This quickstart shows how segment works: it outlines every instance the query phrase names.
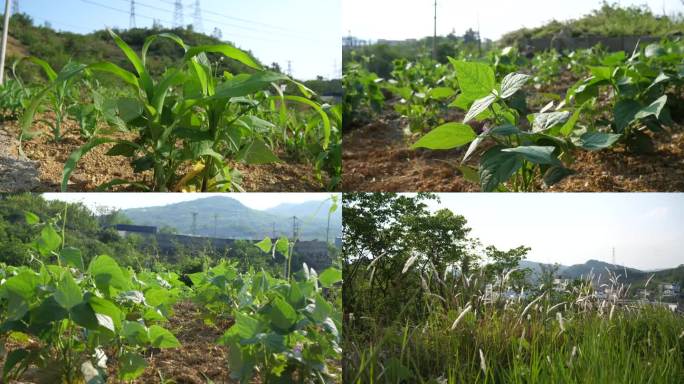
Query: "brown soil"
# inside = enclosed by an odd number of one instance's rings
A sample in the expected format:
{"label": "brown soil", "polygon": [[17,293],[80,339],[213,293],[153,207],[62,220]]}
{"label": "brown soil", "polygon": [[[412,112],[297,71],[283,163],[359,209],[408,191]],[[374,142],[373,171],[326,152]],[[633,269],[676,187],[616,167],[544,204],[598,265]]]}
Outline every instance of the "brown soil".
{"label": "brown soil", "polygon": [[463,155],[462,150],[441,151],[411,150],[409,145],[417,139],[404,136],[404,121],[391,114],[386,114],[378,120],[358,129],[353,130],[343,136],[343,174],[342,191],[363,191],[386,192],[419,191],[440,192],[455,191],[462,192],[477,191],[477,186],[462,179],[456,169]]}
{"label": "brown soil", "polygon": [[[36,123],[33,129],[41,134],[23,142],[23,151],[27,158],[37,162],[39,183],[29,191],[34,192],[59,191],[64,164],[71,153],[85,143],[79,132],[78,125],[72,121],[65,121],[63,139],[60,143],[52,141],[48,126],[43,123]],[[325,186],[314,178],[314,167],[310,164],[302,164],[291,161],[286,157],[281,157],[282,163],[255,166],[232,162],[230,164],[242,173],[242,187],[247,191],[323,191]],[[105,155],[114,144],[105,144],[95,148],[81,158],[69,180],[69,191],[93,191],[100,185],[113,179],[124,179],[151,185],[151,171],[135,174],[126,157]],[[5,123],[5,130],[14,137],[19,137],[20,129],[17,121]],[[114,137],[132,140],[135,134],[115,133]],[[20,153],[16,145],[6,151],[16,154]],[[52,119],[52,114],[46,113],[37,119]],[[131,187],[114,187],[115,191],[131,190]],[[192,166],[189,164],[178,172],[180,176]]]}
{"label": "brown soil", "polygon": [[228,362],[228,351],[226,347],[217,345],[216,340],[232,325],[232,321],[225,321],[214,327],[205,325],[195,305],[190,302],[180,302],[175,307],[175,313],[166,326],[177,338],[182,345],[180,349],[165,349],[151,355],[148,361],[148,366],[143,375],[134,382],[137,383],[162,383],[161,378],[179,384],[205,384],[209,379],[217,383],[231,383],[236,382],[229,378]]}
{"label": "brown soil", "polygon": [[[403,135],[405,123],[393,113],[383,113],[376,121],[346,133],[343,137],[343,159],[344,169],[342,187],[344,191],[391,192],[470,192],[479,191],[479,186],[464,179],[457,168],[464,154],[465,149],[445,151],[412,150],[408,147],[419,138]],[[576,172],[548,191],[582,192],[659,191],[665,192],[684,191],[684,127],[678,126],[668,132],[652,135],[656,150],[654,154],[646,155],[629,153],[623,145],[597,152],[577,151],[575,163],[569,168]],[[462,116],[449,116],[448,121],[462,121]],[[467,162],[476,165],[477,155]]]}

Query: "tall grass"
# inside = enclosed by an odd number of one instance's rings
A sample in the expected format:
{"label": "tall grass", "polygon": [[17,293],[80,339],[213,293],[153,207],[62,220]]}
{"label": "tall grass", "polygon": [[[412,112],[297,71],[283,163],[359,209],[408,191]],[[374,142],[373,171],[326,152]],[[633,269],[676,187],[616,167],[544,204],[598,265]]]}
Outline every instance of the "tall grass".
{"label": "tall grass", "polygon": [[[684,383],[684,317],[660,306],[621,302],[618,296],[606,301],[592,296],[591,276],[581,284],[562,292],[551,288],[537,290],[534,296],[527,299],[495,300],[486,297],[477,278],[438,282],[440,286],[449,285],[448,297],[422,296],[430,310],[425,319],[398,317],[385,323],[371,316],[349,314],[345,328],[344,382],[353,383],[646,383]],[[617,276],[611,276],[610,286],[623,294],[629,290],[620,284]]]}

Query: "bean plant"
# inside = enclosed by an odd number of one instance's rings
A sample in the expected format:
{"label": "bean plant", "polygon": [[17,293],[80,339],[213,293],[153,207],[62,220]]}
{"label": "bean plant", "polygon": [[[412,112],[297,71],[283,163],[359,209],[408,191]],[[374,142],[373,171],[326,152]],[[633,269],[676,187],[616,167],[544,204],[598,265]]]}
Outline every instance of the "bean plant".
{"label": "bean plant", "polygon": [[[561,105],[549,113],[550,104],[538,113],[528,115],[525,121],[519,114],[527,108],[514,105],[515,95],[530,79],[529,75],[518,73],[510,73],[497,83],[493,68],[485,63],[458,61],[451,58],[461,92],[451,105],[467,111],[462,123],[450,122],[437,127],[414,144],[412,148],[451,149],[470,144],[463,159],[463,163],[482,148],[478,169],[467,166],[459,167],[466,178],[478,182],[483,191],[530,191],[540,188],[542,183],[547,186],[553,185],[572,173],[566,166],[572,161],[572,152],[577,146],[586,150],[598,150],[611,146],[619,139],[620,135],[597,131],[575,129],[582,107],[572,110]],[[484,122],[484,129],[478,135],[468,123],[476,120]]]}
{"label": "bean plant", "polygon": [[130,381],[141,375],[147,364],[143,355],[148,348],[173,348],[181,346],[178,340],[162,325],[170,314],[171,307],[180,294],[182,284],[176,276],[147,273],[135,274],[132,270],[121,268],[112,257],[105,255],[96,256],[86,265],[79,250],[65,245],[64,231],[57,227],[57,221],[52,219],[42,224],[36,215],[27,212],[26,220],[29,224],[41,227],[40,235],[32,245],[31,265],[2,269],[4,277],[0,284],[0,337],[4,342],[10,340],[21,345],[8,353],[5,360],[2,376],[4,383],[17,379],[30,367],[36,367],[44,382],[65,383],[104,383],[107,379],[109,366],[115,366],[120,380]]}

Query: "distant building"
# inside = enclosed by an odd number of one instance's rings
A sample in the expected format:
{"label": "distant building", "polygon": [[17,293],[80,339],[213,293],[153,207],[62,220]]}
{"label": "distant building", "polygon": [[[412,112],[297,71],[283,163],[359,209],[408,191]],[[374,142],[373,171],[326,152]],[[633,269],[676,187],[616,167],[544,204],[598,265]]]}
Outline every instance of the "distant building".
{"label": "distant building", "polygon": [[674,297],[679,295],[681,291],[679,284],[673,283],[660,283],[659,287],[661,294],[662,297]]}

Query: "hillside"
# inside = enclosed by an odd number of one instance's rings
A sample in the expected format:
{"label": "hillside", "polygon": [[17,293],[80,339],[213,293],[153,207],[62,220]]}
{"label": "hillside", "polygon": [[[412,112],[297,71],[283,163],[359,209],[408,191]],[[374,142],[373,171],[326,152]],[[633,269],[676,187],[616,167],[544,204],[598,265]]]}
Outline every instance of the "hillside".
{"label": "hillside", "polygon": [[621,7],[617,4],[612,4],[604,1],[600,8],[578,19],[562,22],[554,20],[541,27],[533,28],[524,28],[505,34],[499,41],[504,45],[510,45],[522,39],[552,37],[563,29],[572,37],[598,36],[609,37],[615,37],[631,35],[642,36],[666,36],[684,33],[684,24],[679,14],[679,20],[674,20],[670,18],[655,15],[647,6],[639,6]]}
{"label": "hillside", "polygon": [[[163,206],[129,209],[123,211],[124,215],[131,219],[133,223],[140,225],[149,225],[174,228],[179,233],[192,234],[193,212],[197,212],[197,235],[225,238],[252,239],[258,239],[268,236],[273,236],[274,224],[276,236],[285,235],[291,238],[293,225],[292,212],[299,218],[298,223],[300,227],[300,238],[304,240],[326,240],[327,216],[318,215],[309,219],[305,213],[311,212],[311,205],[320,205],[320,202],[309,202],[291,205],[275,210],[283,213],[256,210],[247,207],[235,199],[223,196],[215,196],[206,198]],[[330,240],[338,235],[341,229],[341,214],[337,213],[330,223]]]}
{"label": "hillside", "polygon": [[[9,68],[17,58],[27,55],[36,56],[48,62],[57,70],[71,60],[87,64],[102,61],[110,61],[126,69],[133,70],[129,62],[117,47],[107,31],[103,30],[84,35],[68,32],[55,31],[50,26],[35,26],[31,17],[25,14],[18,14],[11,17],[9,32],[10,42],[14,41],[8,55]],[[188,45],[209,45],[222,43],[219,39],[199,33],[187,28],[177,28],[171,29],[156,27],[152,29],[137,28],[126,30],[116,30],[117,34],[137,52],[140,52],[145,40],[150,34],[171,33],[177,35]],[[147,64],[148,68],[153,75],[161,74],[167,66],[178,61],[184,54],[183,49],[168,39],[159,39],[150,46]],[[226,70],[232,72],[244,72],[248,69],[243,65],[230,60],[222,61],[220,70]],[[22,78],[38,76],[38,68],[27,64],[19,67],[19,73]],[[238,47],[248,51],[248,47]]]}

